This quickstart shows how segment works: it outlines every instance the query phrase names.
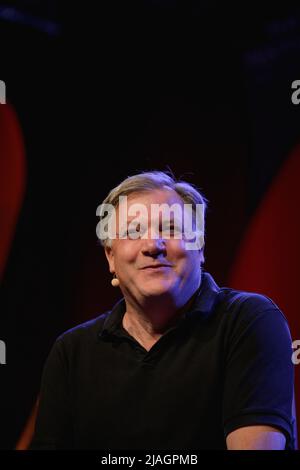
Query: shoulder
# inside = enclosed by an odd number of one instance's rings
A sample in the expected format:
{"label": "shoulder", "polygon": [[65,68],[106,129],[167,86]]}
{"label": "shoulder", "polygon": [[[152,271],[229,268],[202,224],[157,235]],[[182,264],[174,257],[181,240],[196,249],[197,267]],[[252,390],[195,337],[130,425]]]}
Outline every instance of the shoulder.
{"label": "shoulder", "polygon": [[224,328],[223,330],[229,337],[236,336],[240,336],[252,332],[259,336],[266,337],[271,331],[275,338],[277,333],[280,337],[284,337],[289,341],[290,335],[288,322],[284,314],[272,299],[266,295],[258,293],[237,290],[225,287],[220,289],[218,309],[219,317]]}
{"label": "shoulder", "polygon": [[241,305],[245,303],[250,306],[256,306],[262,308],[279,308],[272,299],[265,295],[258,293],[239,290],[227,287],[221,287],[220,292],[223,296],[227,303],[229,307],[236,305]]}
{"label": "shoulder", "polygon": [[285,322],[287,321],[283,313],[273,300],[264,293],[251,292],[243,290],[238,290],[231,287],[219,287],[209,273],[203,272],[203,288],[200,290],[199,301],[197,305],[198,309],[208,311],[210,315],[207,315],[207,318],[215,318],[217,322],[221,322],[222,325],[232,321],[234,322],[238,320],[245,321],[250,320],[262,315],[267,315],[271,312]]}
{"label": "shoulder", "polygon": [[257,344],[265,344],[273,342],[283,342],[288,345],[291,340],[290,332],[288,322],[284,314],[272,299],[266,295],[250,292],[237,290],[229,288],[220,288],[220,300],[218,308],[225,335],[228,340],[241,338],[251,340]]}
{"label": "shoulder", "polygon": [[108,311],[90,320],[80,324],[62,333],[54,342],[51,347],[44,366],[44,377],[57,377],[57,374],[66,374],[73,367],[84,367],[95,350],[95,346],[99,344],[98,337],[107,316],[109,315],[110,311]]}
{"label": "shoulder", "polygon": [[96,341],[99,333],[100,332],[105,321],[110,312],[108,311],[90,320],[83,323],[77,325],[67,330],[57,337],[55,344],[59,345],[63,345],[70,346],[73,344],[77,344],[83,341],[89,340],[90,341]]}
{"label": "shoulder", "polygon": [[243,291],[225,287],[220,288],[220,305],[224,312],[230,313],[233,315],[241,314],[245,316],[253,317],[253,318],[264,313],[271,312],[277,313],[284,321],[287,321],[283,313],[274,301],[266,295],[258,293]]}

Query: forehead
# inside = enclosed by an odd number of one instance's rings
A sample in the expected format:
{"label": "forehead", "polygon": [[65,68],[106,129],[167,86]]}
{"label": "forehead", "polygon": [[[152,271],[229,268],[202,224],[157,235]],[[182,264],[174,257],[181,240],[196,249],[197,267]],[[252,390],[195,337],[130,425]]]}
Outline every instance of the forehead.
{"label": "forehead", "polygon": [[177,192],[170,188],[165,188],[161,189],[156,189],[133,193],[129,194],[127,198],[127,206],[129,207],[134,204],[143,204],[149,208],[152,204],[167,204],[170,206],[175,203],[183,206],[184,203],[182,199],[177,193]]}

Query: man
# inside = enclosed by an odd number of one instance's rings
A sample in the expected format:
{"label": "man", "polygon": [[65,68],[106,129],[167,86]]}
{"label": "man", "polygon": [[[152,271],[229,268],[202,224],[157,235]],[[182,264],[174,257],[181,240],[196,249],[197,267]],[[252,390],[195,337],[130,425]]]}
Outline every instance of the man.
{"label": "man", "polygon": [[[101,207],[114,209],[106,221],[108,233],[101,227],[102,240],[110,271],[114,276],[112,284],[120,287],[124,298],[109,312],[69,331],[58,338],[48,358],[43,375],[40,403],[33,448],[138,449],[186,450],[191,449],[276,449],[293,448],[294,437],[292,427],[293,366],[291,360],[291,339],[285,317],[271,299],[261,295],[219,288],[211,276],[202,270],[204,220],[197,209],[206,207],[206,200],[194,187],[184,182],[179,182],[163,172],[147,172],[129,177],[109,193]],[[158,207],[175,209],[171,211],[152,211]],[[99,210],[102,220],[105,211]]]}

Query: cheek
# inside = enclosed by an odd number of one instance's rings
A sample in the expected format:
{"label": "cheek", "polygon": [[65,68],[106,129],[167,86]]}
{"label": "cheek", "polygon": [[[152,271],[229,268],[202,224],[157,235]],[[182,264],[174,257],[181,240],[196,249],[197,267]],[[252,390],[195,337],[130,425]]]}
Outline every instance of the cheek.
{"label": "cheek", "polygon": [[167,251],[169,256],[168,257],[173,259],[176,260],[185,259],[189,257],[189,253],[188,252],[185,248],[185,243],[182,239],[177,240],[175,239],[171,239],[167,241]]}
{"label": "cheek", "polygon": [[176,262],[178,266],[188,271],[194,270],[196,266],[200,265],[200,255],[199,250],[195,251],[196,250],[186,250],[185,246],[185,242],[182,240],[169,240],[169,258],[175,262]]}
{"label": "cheek", "polygon": [[134,241],[126,240],[119,240],[116,247],[115,248],[115,262],[116,266],[120,266],[122,269],[126,266],[130,264],[135,262],[137,255],[138,251],[137,248],[133,242]]}

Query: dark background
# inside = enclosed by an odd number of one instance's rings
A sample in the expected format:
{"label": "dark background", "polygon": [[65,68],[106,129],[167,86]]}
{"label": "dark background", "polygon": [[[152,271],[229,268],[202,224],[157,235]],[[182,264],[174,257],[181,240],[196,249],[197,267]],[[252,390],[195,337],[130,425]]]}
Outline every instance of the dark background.
{"label": "dark background", "polygon": [[96,238],[96,209],[111,188],[127,176],[142,170],[171,169],[175,174],[197,185],[210,201],[207,222],[206,249],[206,267],[220,285],[226,284],[240,243],[254,214],[275,177],[299,140],[300,129],[299,110],[291,101],[291,82],[300,78],[300,8],[291,6],[266,8],[247,2],[230,9],[218,6],[215,2],[176,2],[171,0],[110,3],[110,7],[85,3],[68,9],[60,2],[10,1],[0,8],[1,79],[6,82],[8,101],[15,111],[23,134],[26,162],[26,188],[16,228],[13,233],[1,285],[0,312],[0,338],[7,344],[7,364],[0,366],[0,449],[14,448],[38,394],[42,367],[53,341],[63,331],[110,308],[119,295],[111,286],[105,258]]}

